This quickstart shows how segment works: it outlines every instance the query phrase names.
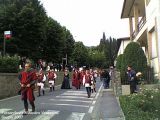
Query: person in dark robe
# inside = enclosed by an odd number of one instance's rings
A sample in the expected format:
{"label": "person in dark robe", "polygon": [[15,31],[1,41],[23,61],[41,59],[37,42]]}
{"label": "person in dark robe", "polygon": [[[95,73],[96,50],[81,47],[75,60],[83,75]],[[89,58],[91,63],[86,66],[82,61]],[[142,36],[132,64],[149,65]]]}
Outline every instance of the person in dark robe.
{"label": "person in dark robe", "polygon": [[64,76],[62,84],[61,89],[71,89],[70,85],[69,76],[69,75],[68,71],[65,71],[64,74]]}

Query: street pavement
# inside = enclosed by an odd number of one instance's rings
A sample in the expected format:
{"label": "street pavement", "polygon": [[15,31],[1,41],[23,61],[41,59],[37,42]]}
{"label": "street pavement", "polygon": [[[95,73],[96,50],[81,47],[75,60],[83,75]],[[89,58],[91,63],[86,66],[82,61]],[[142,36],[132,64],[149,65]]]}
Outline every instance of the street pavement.
{"label": "street pavement", "polygon": [[[50,92],[47,88],[45,96],[37,97],[36,97],[35,104],[36,108],[36,112],[33,113],[31,112],[27,115],[23,115],[24,110],[23,103],[21,100],[20,96],[17,96],[6,99],[0,100],[0,120],[122,120],[123,117],[121,113],[121,110],[115,96],[114,97],[113,93],[114,92],[109,89],[108,91],[104,90],[103,89],[102,83],[99,78],[97,80],[96,87],[97,91],[96,93],[92,93],[91,98],[88,98],[87,95],[85,88],[83,86],[80,90],[74,89],[76,88],[62,90],[58,88],[54,90],[56,91]],[[31,107],[30,105],[29,107],[29,111],[31,111]],[[38,94],[36,93],[35,93],[35,97]]]}
{"label": "street pavement", "polygon": [[[95,104],[95,98],[99,98],[95,96],[99,94],[97,93],[93,93],[91,96],[91,98],[87,98],[87,94],[85,89],[83,86],[80,90],[74,89],[76,88],[70,89],[64,89],[66,90],[57,89],[51,93],[47,88],[45,96],[38,97],[37,96],[35,101],[36,111],[35,113],[30,112],[29,115],[25,115],[25,117],[22,113],[24,112],[23,101],[22,102],[20,96],[16,96],[8,99],[1,100],[0,103],[0,120],[17,120],[21,119],[26,120],[70,120],[82,120],[85,118],[85,114],[89,112],[91,113],[94,107],[90,108],[90,105],[91,107],[93,100]],[[99,88],[99,92],[100,90],[101,82],[97,82],[97,91]],[[31,111],[31,108],[29,105],[29,109]],[[37,94],[38,93],[35,93],[35,97]]]}

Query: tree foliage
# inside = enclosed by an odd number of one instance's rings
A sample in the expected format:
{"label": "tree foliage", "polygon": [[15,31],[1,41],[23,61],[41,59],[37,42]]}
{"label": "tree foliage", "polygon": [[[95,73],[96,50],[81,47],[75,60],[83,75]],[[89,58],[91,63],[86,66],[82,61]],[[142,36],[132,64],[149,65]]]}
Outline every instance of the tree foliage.
{"label": "tree foliage", "polygon": [[65,37],[63,51],[63,56],[64,58],[67,54],[68,61],[70,65],[71,63],[72,57],[72,53],[74,50],[74,45],[75,41],[72,35],[69,30],[68,30],[64,27],[63,26],[64,35]]}
{"label": "tree foliage", "polygon": [[76,65],[78,67],[84,66],[89,64],[87,64],[88,62],[87,63],[88,57],[88,51],[86,47],[84,46],[82,42],[75,42],[74,46],[73,55],[72,53],[73,58],[73,62],[74,60]]}
{"label": "tree foliage", "polygon": [[122,66],[123,62],[122,64],[124,58],[122,57],[125,55],[121,54],[116,58],[116,68],[119,70],[121,70]]}
{"label": "tree foliage", "polygon": [[103,35],[103,36],[101,40],[100,41],[100,45],[99,43],[98,50],[101,50],[99,51],[104,52],[106,59],[106,66],[109,67],[110,65],[114,65],[114,62],[117,56],[118,51],[118,47],[117,40],[113,38],[109,37],[111,38],[106,39],[105,34],[104,32]]}
{"label": "tree foliage", "polygon": [[88,61],[91,67],[93,67],[104,68],[106,64],[106,59],[104,53],[97,50],[90,50],[89,53],[89,61]]}
{"label": "tree foliage", "polygon": [[6,52],[10,54],[17,54],[21,56],[26,56],[34,60],[36,60],[40,58],[42,58],[48,61],[59,62],[61,61],[64,56],[64,54],[68,54],[68,56],[71,56],[73,50],[74,40],[71,33],[70,34],[69,30],[62,26],[55,20],[52,18],[48,17],[42,4],[37,0],[0,0],[0,49],[2,52],[3,48],[3,35],[4,31],[8,30],[12,31],[12,38],[6,44]]}

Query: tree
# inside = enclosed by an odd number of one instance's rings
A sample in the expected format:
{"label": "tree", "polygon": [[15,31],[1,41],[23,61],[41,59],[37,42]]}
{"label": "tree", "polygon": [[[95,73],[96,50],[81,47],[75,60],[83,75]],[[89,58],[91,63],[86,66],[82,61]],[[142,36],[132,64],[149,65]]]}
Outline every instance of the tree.
{"label": "tree", "polygon": [[88,64],[89,62],[91,68],[92,67],[104,68],[106,64],[106,59],[104,53],[97,50],[89,50],[89,57],[88,61],[89,59]]}
{"label": "tree", "polygon": [[11,41],[11,44],[17,48],[18,50],[19,55],[27,56],[31,58],[34,58],[39,51],[39,45],[45,38],[45,25],[47,16],[43,7],[38,0],[22,0],[24,1],[18,0],[8,0],[4,2],[1,1],[1,5],[3,6],[5,6],[0,9],[1,12],[0,17],[1,22],[0,27],[0,32],[2,37],[5,30],[11,30],[13,34],[13,37]]}
{"label": "tree", "polygon": [[72,53],[73,59],[74,62],[75,60],[75,64],[78,66],[76,67],[80,67],[83,66],[88,65],[87,62],[88,57],[88,53],[87,49],[83,44],[82,42],[75,42],[74,46],[73,55]]}
{"label": "tree", "polygon": [[74,47],[74,42],[75,42],[72,35],[69,30],[64,27],[63,27],[55,20],[49,17],[47,17],[45,10],[38,0],[0,0],[0,50],[3,50],[3,32],[6,30],[11,30],[13,34],[11,40],[6,43],[6,52],[10,54],[14,54],[18,53],[21,56],[26,56],[36,61],[41,58],[46,60],[47,61],[59,62],[60,63],[62,59],[63,56],[67,54],[67,55],[70,60]]}
{"label": "tree", "polygon": [[69,30],[67,30],[64,26],[63,29],[65,38],[64,41],[65,39],[64,43],[63,56],[64,57],[66,57],[67,54],[67,59],[69,64],[71,64],[72,57],[72,53],[74,49],[74,46],[75,40],[74,40],[72,35]]}
{"label": "tree", "polygon": [[118,50],[118,44],[116,39],[109,37],[111,38],[106,39],[105,33],[103,33],[103,36],[101,40],[100,39],[100,43],[98,47],[97,48],[99,51],[104,52],[106,59],[106,66],[109,67],[110,65],[114,65],[114,62],[117,56]]}
{"label": "tree", "polygon": [[61,62],[63,55],[63,50],[65,42],[65,37],[63,29],[61,25],[56,21],[51,18],[48,18],[47,24],[46,37],[47,35],[46,39],[41,46],[41,48],[43,48],[42,50],[44,54],[43,55],[44,59],[49,60],[47,61],[52,61],[58,63],[56,62]]}

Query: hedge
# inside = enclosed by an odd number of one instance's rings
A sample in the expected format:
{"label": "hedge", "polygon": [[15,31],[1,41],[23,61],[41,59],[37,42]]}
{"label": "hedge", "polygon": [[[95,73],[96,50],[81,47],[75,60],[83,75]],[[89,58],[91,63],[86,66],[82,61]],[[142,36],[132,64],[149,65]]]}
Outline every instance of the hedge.
{"label": "hedge", "polygon": [[130,65],[131,65],[136,72],[142,72],[144,75],[147,68],[147,59],[143,50],[140,45],[136,42],[130,42],[127,46],[124,51],[123,56],[121,56],[117,59],[117,63],[120,64],[118,67],[120,66],[120,68],[122,84],[128,84],[127,79],[126,73],[127,69],[127,66]]}
{"label": "hedge", "polygon": [[3,73],[17,73],[18,71],[18,65],[19,61],[18,56],[10,57],[11,56],[6,56],[4,57],[0,56],[0,72]]}

